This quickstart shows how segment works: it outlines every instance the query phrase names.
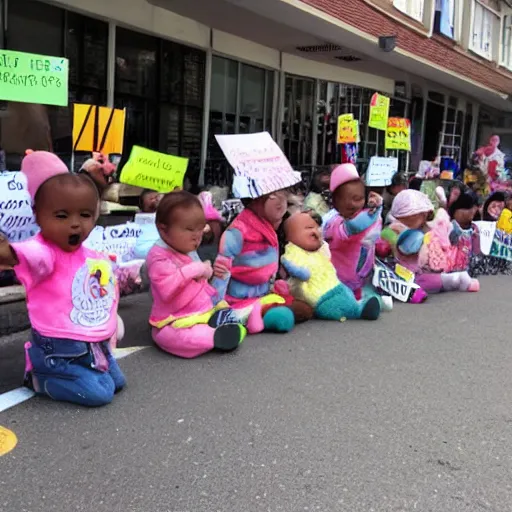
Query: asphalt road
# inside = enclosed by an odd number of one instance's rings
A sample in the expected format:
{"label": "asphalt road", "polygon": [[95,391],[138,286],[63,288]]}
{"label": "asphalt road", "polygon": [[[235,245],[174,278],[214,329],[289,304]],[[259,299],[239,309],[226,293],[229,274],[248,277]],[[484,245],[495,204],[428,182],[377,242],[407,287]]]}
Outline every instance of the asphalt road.
{"label": "asphalt road", "polygon": [[[485,278],[479,294],[449,294],[432,297],[425,305],[400,305],[377,322],[308,323],[287,336],[265,335],[250,337],[236,353],[225,355],[212,354],[193,361],[175,359],[151,347],[119,361],[129,380],[129,386],[108,407],[92,410],[35,398],[0,414],[0,424],[16,432],[19,446],[0,459],[0,512],[183,512],[330,511],[334,512],[429,511],[512,511],[512,316],[509,310],[511,278]],[[147,298],[139,297],[123,305],[130,346],[149,344],[146,316]],[[16,364],[2,369],[1,380],[12,381]],[[15,339],[0,344],[10,359]]]}

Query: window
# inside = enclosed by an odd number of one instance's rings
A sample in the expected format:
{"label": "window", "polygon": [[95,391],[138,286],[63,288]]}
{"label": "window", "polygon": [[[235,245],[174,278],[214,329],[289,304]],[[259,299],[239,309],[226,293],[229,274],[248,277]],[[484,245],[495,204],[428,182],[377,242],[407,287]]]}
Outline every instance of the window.
{"label": "window", "polygon": [[457,0],[436,0],[436,6],[434,24],[434,30],[438,33],[450,38],[455,39],[456,37],[455,25],[456,11],[456,4]]}
{"label": "window", "polygon": [[393,4],[395,8],[396,8],[405,14],[411,17],[420,22],[424,21],[423,20],[424,0],[393,0]]}
{"label": "window", "polygon": [[508,69],[512,69],[512,15],[508,15],[504,17],[503,23],[502,46],[502,65],[508,68]]}
{"label": "window", "polygon": [[205,179],[208,184],[224,185],[229,184],[231,177],[231,171],[215,138],[215,134],[236,134],[253,133],[265,131],[272,133],[272,116],[274,81],[274,72],[214,55],[212,62],[212,67],[208,153],[208,158]]}
{"label": "window", "polygon": [[284,118],[282,126],[283,144],[284,152],[292,166],[297,169],[304,168],[310,168],[312,164],[313,128],[313,121],[317,112],[315,102],[315,82],[312,80],[289,76],[286,76],[285,83]]}
{"label": "window", "polygon": [[115,94],[114,101],[116,108],[127,108],[127,118],[123,158],[127,159],[134,144],[167,153],[189,158],[187,177],[193,185],[197,183],[200,169],[206,56],[205,52],[174,43],[124,29],[118,27],[116,35],[116,55]]}
{"label": "window", "polygon": [[498,0],[473,0],[473,15],[472,36],[470,42],[470,47],[472,51],[487,59],[492,60],[495,49],[495,43],[493,40],[493,35],[498,34],[500,30],[499,5]]}
{"label": "window", "polygon": [[74,102],[105,105],[107,97],[107,68],[108,24],[102,21],[77,14],[33,0],[17,0],[8,4],[8,32],[4,42],[7,49],[68,58],[70,62],[69,85],[69,107],[60,107],[12,102],[8,102],[6,115],[0,119],[0,146],[6,151],[7,168],[18,169],[26,148],[55,151],[69,165],[71,161],[72,143],[72,106]]}

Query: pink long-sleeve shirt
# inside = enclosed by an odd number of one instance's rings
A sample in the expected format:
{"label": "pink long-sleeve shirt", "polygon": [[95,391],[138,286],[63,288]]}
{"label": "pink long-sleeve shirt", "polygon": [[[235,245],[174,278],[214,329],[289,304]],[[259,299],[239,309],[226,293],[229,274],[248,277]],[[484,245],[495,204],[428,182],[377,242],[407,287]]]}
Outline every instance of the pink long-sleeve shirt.
{"label": "pink long-sleeve shirt", "polygon": [[171,323],[177,319],[210,311],[214,306],[214,299],[217,295],[215,288],[209,284],[204,274],[205,267],[203,262],[194,260],[190,255],[178,253],[160,241],[153,246],[147,257],[147,266],[153,299],[153,303],[150,318],[150,324],[156,327],[162,327]]}

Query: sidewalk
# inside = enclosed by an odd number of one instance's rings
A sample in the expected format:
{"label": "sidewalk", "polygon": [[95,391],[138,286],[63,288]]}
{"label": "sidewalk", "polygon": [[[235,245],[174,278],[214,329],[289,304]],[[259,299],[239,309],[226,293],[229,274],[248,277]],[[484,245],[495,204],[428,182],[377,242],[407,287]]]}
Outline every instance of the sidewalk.
{"label": "sidewalk", "polygon": [[25,293],[22,286],[9,286],[0,288],[0,337],[27,329],[29,327],[29,323],[25,301]]}

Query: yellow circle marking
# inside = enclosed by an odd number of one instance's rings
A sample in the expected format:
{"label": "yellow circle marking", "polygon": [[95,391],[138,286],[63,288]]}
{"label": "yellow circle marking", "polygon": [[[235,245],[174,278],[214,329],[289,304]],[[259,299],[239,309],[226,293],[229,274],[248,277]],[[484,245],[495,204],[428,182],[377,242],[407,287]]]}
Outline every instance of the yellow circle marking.
{"label": "yellow circle marking", "polygon": [[16,435],[11,431],[1,426],[0,427],[0,457],[8,453],[14,449],[18,441]]}

